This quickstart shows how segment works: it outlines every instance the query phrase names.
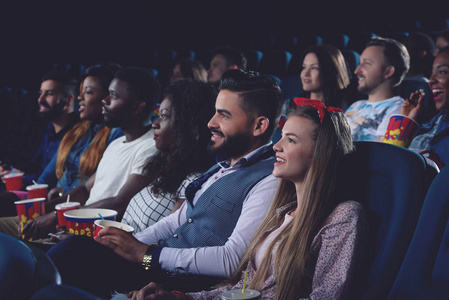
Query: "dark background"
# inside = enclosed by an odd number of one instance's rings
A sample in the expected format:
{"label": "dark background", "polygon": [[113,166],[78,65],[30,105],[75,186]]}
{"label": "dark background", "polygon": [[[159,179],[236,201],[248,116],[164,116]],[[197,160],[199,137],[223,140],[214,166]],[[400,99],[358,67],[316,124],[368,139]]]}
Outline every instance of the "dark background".
{"label": "dark background", "polygon": [[93,1],[19,1],[2,3],[0,13],[1,58],[0,63],[0,84],[31,89],[40,86],[40,77],[53,63],[90,64],[106,61],[111,61],[127,65],[138,65],[154,67],[151,57],[155,49],[175,48],[194,49],[198,51],[212,48],[216,45],[229,43],[242,49],[252,47],[269,36],[286,37],[290,35],[318,34],[329,36],[335,33],[351,34],[366,31],[382,33],[387,30],[410,30],[418,20],[424,29],[440,30],[443,26],[442,19],[449,16],[449,10],[444,2],[424,2],[404,3],[392,0],[388,2],[296,1],[257,1],[253,0],[207,1]]}
{"label": "dark background", "polygon": [[46,123],[37,117],[37,93],[39,89],[41,76],[55,66],[64,68],[68,66],[79,77],[81,68],[103,62],[115,62],[124,66],[133,65],[156,69],[163,86],[167,82],[171,67],[168,57],[170,49],[178,51],[193,50],[208,69],[209,51],[217,45],[230,44],[244,51],[255,49],[267,51],[271,48],[287,48],[286,43],[294,36],[307,41],[307,37],[319,35],[327,42],[333,43],[344,33],[353,41],[365,33],[371,32],[381,36],[392,35],[417,29],[434,34],[447,26],[445,22],[449,15],[447,0],[434,2],[398,1],[362,1],[356,2],[334,1],[265,1],[261,0],[181,1],[140,1],[88,0],[71,1],[62,0],[58,1],[1,1],[0,10],[0,159],[13,164],[34,153]]}

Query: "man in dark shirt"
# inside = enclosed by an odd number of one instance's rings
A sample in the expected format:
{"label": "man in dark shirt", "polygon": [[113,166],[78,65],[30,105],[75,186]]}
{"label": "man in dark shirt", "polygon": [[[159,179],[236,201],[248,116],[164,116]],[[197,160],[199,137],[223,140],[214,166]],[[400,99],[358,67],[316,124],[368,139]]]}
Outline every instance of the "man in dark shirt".
{"label": "man in dark shirt", "polygon": [[[24,186],[31,184],[35,180],[55,154],[63,137],[73,126],[79,119],[78,114],[74,112],[74,103],[77,97],[78,83],[75,79],[65,73],[55,71],[51,71],[43,76],[39,93],[38,103],[39,107],[39,115],[49,121],[39,147],[35,154],[29,159],[25,159],[20,162],[16,162],[14,166],[14,172],[24,172]],[[0,175],[3,181],[5,175],[11,172],[10,166],[5,164],[0,166]]]}

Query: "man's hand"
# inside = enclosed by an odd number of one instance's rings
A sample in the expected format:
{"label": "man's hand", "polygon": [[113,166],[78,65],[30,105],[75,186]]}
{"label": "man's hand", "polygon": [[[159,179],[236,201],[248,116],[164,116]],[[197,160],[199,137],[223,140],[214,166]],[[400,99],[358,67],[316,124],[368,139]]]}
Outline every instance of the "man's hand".
{"label": "man's hand", "polygon": [[48,233],[52,232],[56,232],[57,218],[55,214],[51,212],[32,220],[28,222],[23,231],[25,241],[26,240],[31,239],[36,239],[48,237]]}
{"label": "man's hand", "polygon": [[[4,183],[5,183],[4,176],[12,172],[10,167],[8,165],[4,164],[2,165],[0,165],[0,176],[3,182]],[[13,169],[15,173],[24,173],[21,170],[14,168]]]}
{"label": "man's hand", "polygon": [[118,228],[112,227],[106,227],[100,231],[98,235],[94,239],[99,243],[105,246],[110,248],[118,255],[131,262],[138,263],[142,263],[145,254],[147,249],[148,249],[148,245],[142,243],[130,234]]}
{"label": "man's hand", "polygon": [[47,199],[47,201],[51,201],[49,200],[55,199],[61,196],[63,189],[62,187],[56,187],[52,189],[48,192]]}
{"label": "man's hand", "polygon": [[401,108],[400,114],[407,116],[417,122],[419,122],[418,120],[420,116],[423,98],[424,98],[425,94],[423,94],[419,91],[414,91],[416,92],[411,93],[410,97],[404,101],[404,102]]}

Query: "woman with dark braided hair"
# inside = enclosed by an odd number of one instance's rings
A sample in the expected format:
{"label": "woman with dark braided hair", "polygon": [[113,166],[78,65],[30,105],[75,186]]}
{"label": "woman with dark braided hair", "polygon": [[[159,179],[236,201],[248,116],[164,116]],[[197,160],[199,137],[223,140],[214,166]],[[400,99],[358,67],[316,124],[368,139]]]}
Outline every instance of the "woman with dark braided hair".
{"label": "woman with dark braided hair", "polygon": [[151,158],[146,167],[146,173],[148,180],[148,186],[132,198],[123,217],[122,222],[133,226],[136,232],[140,231],[154,223],[164,216],[177,209],[183,200],[185,187],[198,176],[215,163],[212,155],[207,152],[207,146],[211,135],[207,125],[215,111],[214,105],[217,91],[207,83],[191,79],[183,79],[173,83],[166,88],[164,100],[161,102],[159,119],[153,124],[155,141],[158,152]]}

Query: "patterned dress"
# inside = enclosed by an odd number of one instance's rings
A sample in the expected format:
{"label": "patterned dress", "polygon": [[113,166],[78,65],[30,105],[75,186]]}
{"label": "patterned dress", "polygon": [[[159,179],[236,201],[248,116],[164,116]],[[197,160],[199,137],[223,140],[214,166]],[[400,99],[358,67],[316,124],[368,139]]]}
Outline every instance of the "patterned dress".
{"label": "patterned dress", "polygon": [[[308,298],[303,299],[327,299],[331,300],[342,299],[348,291],[351,281],[355,265],[363,251],[361,243],[364,237],[365,231],[365,216],[361,206],[358,202],[352,201],[347,201],[337,206],[330,216],[326,220],[324,225],[314,239],[311,246],[311,251],[312,259],[315,263],[315,268],[312,283],[311,292]],[[237,284],[233,286],[229,285],[209,291],[204,291],[196,293],[188,293],[195,299],[221,299],[221,294],[225,291],[233,289],[242,289],[244,274],[242,274],[241,279]],[[275,299],[276,289],[275,266],[272,262],[271,269],[271,276],[268,277],[260,291],[261,295],[261,299]],[[285,218],[285,215],[295,206],[296,202],[278,209],[278,215]],[[249,263],[247,269],[248,273],[247,284],[249,284],[256,271],[254,263]],[[272,256],[273,263],[277,248],[277,244],[273,249]]]}
{"label": "patterned dress", "polygon": [[199,174],[194,174],[187,177],[183,182],[175,195],[165,194],[167,195],[155,196],[151,190],[151,186],[146,187],[133,197],[127,207],[121,222],[130,225],[135,229],[134,233],[139,232],[150,226],[171,213],[174,206],[178,198],[184,198],[185,189]]}

